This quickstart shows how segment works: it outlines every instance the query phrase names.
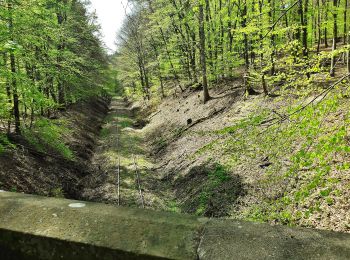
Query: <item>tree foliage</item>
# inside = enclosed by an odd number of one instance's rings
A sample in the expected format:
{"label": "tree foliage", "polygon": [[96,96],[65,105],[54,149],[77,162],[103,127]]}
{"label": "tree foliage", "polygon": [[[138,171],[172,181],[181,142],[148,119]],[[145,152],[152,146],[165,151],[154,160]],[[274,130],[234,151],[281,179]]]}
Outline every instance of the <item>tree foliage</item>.
{"label": "tree foliage", "polygon": [[15,130],[19,134],[24,128],[30,128],[39,117],[50,117],[55,110],[64,108],[68,105],[90,96],[100,93],[108,75],[108,62],[107,57],[99,37],[99,28],[96,23],[95,15],[87,13],[87,1],[69,0],[0,0],[0,116],[1,128],[9,133]]}
{"label": "tree foliage", "polygon": [[[129,0],[125,10],[127,16],[119,38],[119,50],[116,57],[119,79],[126,89],[127,94],[142,94],[146,100],[152,96],[165,96],[164,82],[174,82],[173,87],[181,90],[190,85],[201,85],[204,90],[204,102],[208,99],[205,92],[207,78],[210,84],[220,80],[234,78],[243,68],[244,84],[248,94],[255,94],[254,87],[262,87],[265,94],[269,94],[269,85],[281,82],[287,85],[307,85],[313,74],[321,71],[328,72],[331,77],[335,75],[339,61],[348,61],[348,0],[296,0],[172,0],[168,1],[162,0]],[[301,80],[295,83],[296,75]],[[203,48],[205,55],[200,55]]]}

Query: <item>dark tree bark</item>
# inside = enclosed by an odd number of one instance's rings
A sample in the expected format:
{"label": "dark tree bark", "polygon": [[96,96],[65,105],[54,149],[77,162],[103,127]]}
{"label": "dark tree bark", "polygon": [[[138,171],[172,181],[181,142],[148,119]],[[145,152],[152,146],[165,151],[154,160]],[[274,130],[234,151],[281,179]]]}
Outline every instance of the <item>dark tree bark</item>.
{"label": "dark tree bark", "polygon": [[[64,77],[63,79],[62,75],[58,75],[57,83],[58,97],[58,102],[61,106],[65,104],[65,90],[64,85],[65,87],[64,81]],[[62,11],[60,6],[61,4],[65,5],[67,4],[67,0],[57,0],[56,5],[57,3],[57,21],[59,26],[62,27],[64,22],[66,21],[66,15],[65,11]],[[65,39],[61,38],[59,43],[57,47],[58,53],[57,59],[58,69],[60,71],[62,71],[61,62],[62,64],[62,54],[65,48]]]}
{"label": "dark tree bark", "polygon": [[[9,81],[6,81],[6,89],[7,101],[10,106],[12,106],[11,88],[11,85]],[[10,134],[11,128],[11,118],[9,118],[7,122],[7,133]],[[7,61],[8,59],[6,53],[3,54],[4,67],[7,69]]]}
{"label": "dark tree bark", "polygon": [[320,0],[316,0],[317,8],[317,29],[318,33],[317,36],[318,34],[317,43],[317,53],[321,52],[320,51],[321,40],[322,36],[321,23],[321,15],[320,4]]}
{"label": "dark tree bark", "polygon": [[[328,0],[322,0],[322,5],[323,3],[325,18],[324,16],[324,21],[328,21]],[[328,36],[327,25],[325,25],[324,28],[324,47],[327,48],[328,48]]]}
{"label": "dark tree bark", "polygon": [[205,37],[204,20],[204,16],[203,5],[199,3],[199,28],[200,48],[200,55],[202,72],[202,76],[203,94],[203,102],[205,103],[210,100],[210,97],[208,89],[207,72],[206,56],[205,49]]}
{"label": "dark tree bark", "polygon": [[[20,125],[21,125],[20,120],[19,99],[17,88],[16,69],[16,63],[15,56],[13,51],[11,51],[10,54],[10,61],[12,84],[13,104],[13,112],[15,120],[15,130],[17,134],[21,134]],[[13,7],[11,2],[8,3],[9,19],[9,23],[8,23],[10,38],[13,43],[14,41],[14,36],[13,38],[14,33],[13,22]]]}
{"label": "dark tree bark", "polygon": [[[307,42],[308,32],[307,27],[308,21],[307,17],[308,13],[308,0],[305,0],[304,5],[304,10],[302,10],[301,20],[303,29],[302,41],[303,47],[303,57],[306,58],[308,57],[308,40]],[[299,0],[301,1],[303,0]]]}
{"label": "dark tree bark", "polygon": [[[270,46],[272,49],[270,57],[271,67],[270,74],[273,75],[275,74],[275,48],[276,50],[275,44],[276,46],[275,39],[275,35],[272,33],[270,37]],[[271,24],[275,23],[274,22],[274,12],[275,4],[274,0],[269,0],[268,3],[270,8],[268,13],[270,20]]]}
{"label": "dark tree bark", "polygon": [[338,0],[333,0],[333,39],[332,50],[331,63],[330,76],[333,77],[335,76],[335,57],[334,52],[337,48],[337,12],[336,8],[338,7]]}
{"label": "dark tree bark", "polygon": [[[350,72],[350,51],[348,48],[347,53],[347,70],[349,74]],[[350,42],[350,33],[348,33],[347,36],[347,43],[349,46]]]}
{"label": "dark tree bark", "polygon": [[[249,58],[249,53],[248,38],[247,33],[244,33],[243,46],[244,44],[244,51],[243,56],[244,54],[245,68],[244,83],[246,90],[246,92],[248,95],[255,94],[255,92],[250,85],[249,80],[248,82],[249,74],[249,69],[250,65]],[[242,7],[241,15],[240,13],[242,21],[241,22],[241,26],[242,28],[246,28],[247,22],[247,6],[244,2],[243,7],[241,5],[241,3],[239,0],[239,7],[240,7]]]}
{"label": "dark tree bark", "polygon": [[347,42],[347,36],[348,38],[347,29],[347,12],[348,0],[344,0],[344,4],[343,21],[343,40],[344,46]]}

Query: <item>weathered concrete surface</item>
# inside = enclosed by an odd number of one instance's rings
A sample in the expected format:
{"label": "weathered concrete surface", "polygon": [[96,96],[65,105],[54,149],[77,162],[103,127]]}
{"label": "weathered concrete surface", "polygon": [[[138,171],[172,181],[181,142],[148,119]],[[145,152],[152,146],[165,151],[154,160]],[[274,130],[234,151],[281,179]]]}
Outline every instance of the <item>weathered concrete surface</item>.
{"label": "weathered concrete surface", "polygon": [[302,228],[290,228],[283,226],[271,226],[266,224],[245,222],[226,220],[216,220],[206,224],[202,234],[202,238],[199,246],[198,253],[200,259],[309,259],[350,259],[350,234],[339,233],[333,232]]}
{"label": "weathered concrete surface", "polygon": [[157,258],[190,259],[196,258],[196,250],[198,246],[198,240],[200,229],[202,225],[196,218],[152,211],[126,208],[119,208],[102,204],[83,202],[87,205],[82,208],[71,208],[67,205],[76,201],[48,198],[4,192],[0,194],[0,246],[9,248],[37,259],[114,259]]}
{"label": "weathered concrete surface", "polygon": [[15,259],[119,259],[293,259],[350,259],[350,234],[346,234],[308,229],[287,227],[227,220],[211,220],[176,214],[110,206],[102,204],[82,202],[87,206],[80,208],[70,208],[69,204],[78,202],[69,200],[48,198],[12,193],[0,192],[0,260]]}

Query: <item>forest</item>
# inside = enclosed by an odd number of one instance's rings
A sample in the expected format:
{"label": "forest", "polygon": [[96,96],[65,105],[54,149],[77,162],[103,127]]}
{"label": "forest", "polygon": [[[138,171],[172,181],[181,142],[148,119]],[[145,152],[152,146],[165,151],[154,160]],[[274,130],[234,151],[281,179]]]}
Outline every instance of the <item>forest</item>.
{"label": "forest", "polygon": [[139,92],[148,100],[152,94],[165,97],[164,82],[171,80],[182,91],[188,86],[199,83],[204,90],[204,102],[211,98],[207,92],[208,82],[216,82],[223,79],[229,79],[243,72],[247,94],[255,94],[254,85],[261,87],[266,95],[270,94],[271,86],[284,83],[294,87],[307,85],[315,73],[327,71],[330,77],[334,77],[339,63],[348,63],[348,1],[317,1],[299,0],[294,2],[270,0],[263,1],[226,1],[222,0],[214,1],[129,1],[132,8],[119,35],[119,49],[117,55],[119,66],[120,79],[130,92]]}
{"label": "forest", "polygon": [[0,105],[1,133],[8,133],[15,132],[19,134],[23,129],[30,128],[41,118],[50,118],[57,110],[64,109],[69,105],[90,96],[98,94],[103,90],[102,86],[106,83],[106,73],[108,69],[108,58],[102,46],[101,41],[98,36],[99,28],[93,16],[87,14],[86,6],[78,1],[70,1],[38,0],[22,1],[10,0],[0,2],[0,36],[1,65],[0,74]]}
{"label": "forest", "polygon": [[350,68],[350,18],[348,0],[133,0],[121,1],[125,20],[115,38],[117,50],[110,54],[105,46],[96,13],[89,11],[89,1],[75,0],[0,0],[0,189],[135,207],[139,207],[209,217],[224,217],[276,224],[304,226],[345,232],[349,232],[350,142],[349,86]]}

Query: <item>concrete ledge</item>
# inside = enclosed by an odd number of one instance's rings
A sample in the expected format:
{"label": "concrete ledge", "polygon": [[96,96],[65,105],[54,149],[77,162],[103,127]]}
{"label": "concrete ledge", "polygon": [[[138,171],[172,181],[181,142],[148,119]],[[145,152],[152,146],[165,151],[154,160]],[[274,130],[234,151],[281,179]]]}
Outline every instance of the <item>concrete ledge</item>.
{"label": "concrete ledge", "polygon": [[102,204],[83,202],[87,205],[82,208],[70,208],[69,204],[78,202],[62,199],[47,198],[6,192],[0,194],[0,245],[27,255],[43,259],[114,259],[118,257],[125,259],[166,257],[177,259],[185,259],[196,258],[196,251],[200,229],[202,225],[196,218],[144,210],[125,208],[119,208]]}
{"label": "concrete ledge", "polygon": [[291,228],[284,226],[271,226],[267,224],[244,222],[225,220],[218,220],[209,223],[205,226],[198,252],[200,259],[313,259],[317,260],[324,259],[350,259],[350,234],[341,233],[302,228]]}
{"label": "concrete ledge", "polygon": [[308,229],[285,227],[226,220],[211,220],[184,215],[110,206],[102,204],[81,202],[86,206],[79,208],[71,208],[70,204],[79,202],[70,200],[49,198],[5,192],[0,192],[0,259],[141,259],[350,259],[350,235],[346,234]]}

